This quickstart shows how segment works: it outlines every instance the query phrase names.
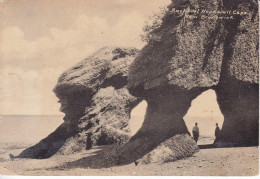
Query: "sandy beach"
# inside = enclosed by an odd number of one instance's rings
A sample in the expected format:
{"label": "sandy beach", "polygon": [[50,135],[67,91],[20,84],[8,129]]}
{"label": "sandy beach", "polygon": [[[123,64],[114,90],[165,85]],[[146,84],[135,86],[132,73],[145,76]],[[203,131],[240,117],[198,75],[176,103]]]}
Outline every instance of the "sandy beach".
{"label": "sandy beach", "polygon": [[43,175],[52,176],[85,176],[94,175],[109,176],[118,175],[145,176],[149,175],[158,176],[222,176],[253,176],[258,175],[258,163],[259,159],[258,154],[258,147],[223,148],[216,148],[202,149],[192,157],[177,161],[163,164],[155,163],[144,165],[139,165],[137,166],[133,163],[129,165],[107,168],[94,169],[81,167],[78,166],[66,168],[62,167],[65,163],[76,161],[84,157],[94,156],[99,150],[107,146],[100,146],[84,152],[70,155],[55,155],[48,159],[18,159],[10,160],[9,155],[11,153],[16,155],[28,146],[28,145],[16,143],[10,144],[1,144],[0,153],[0,175],[24,175],[28,176],[30,175],[39,176]]}

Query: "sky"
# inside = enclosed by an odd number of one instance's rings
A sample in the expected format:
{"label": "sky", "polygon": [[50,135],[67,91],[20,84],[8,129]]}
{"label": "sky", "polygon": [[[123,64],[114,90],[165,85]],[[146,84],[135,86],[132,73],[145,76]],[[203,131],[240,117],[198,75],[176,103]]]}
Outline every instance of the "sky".
{"label": "sky", "polygon": [[141,48],[145,45],[141,40],[142,28],[146,19],[150,16],[159,11],[159,8],[169,4],[171,0],[63,0],[55,1],[51,0],[0,0],[0,114],[5,115],[60,115],[58,100],[52,91],[58,79],[62,72],[71,67],[97,50],[105,46],[135,47]]}

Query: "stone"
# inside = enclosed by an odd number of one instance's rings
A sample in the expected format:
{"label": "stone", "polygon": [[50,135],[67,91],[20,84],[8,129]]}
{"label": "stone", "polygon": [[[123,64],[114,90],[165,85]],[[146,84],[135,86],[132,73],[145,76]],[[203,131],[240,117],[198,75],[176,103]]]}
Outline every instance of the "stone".
{"label": "stone", "polygon": [[143,164],[156,163],[166,163],[171,162],[189,157],[190,157],[195,153],[199,151],[199,147],[196,144],[192,137],[191,137],[187,134],[183,134],[185,135],[176,135],[173,137],[163,142],[153,150],[151,152],[147,154],[139,160],[139,163]]}

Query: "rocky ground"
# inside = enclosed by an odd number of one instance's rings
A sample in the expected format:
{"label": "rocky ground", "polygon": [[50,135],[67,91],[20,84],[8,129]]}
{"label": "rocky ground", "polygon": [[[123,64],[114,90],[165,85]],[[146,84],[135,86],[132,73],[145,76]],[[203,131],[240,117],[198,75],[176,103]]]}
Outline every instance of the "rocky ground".
{"label": "rocky ground", "polygon": [[[11,153],[15,155],[22,151],[24,148],[29,147],[24,144],[12,143],[14,144],[0,144],[0,175],[7,175],[61,175],[65,176],[70,175],[76,176],[81,175],[145,175],[153,175],[158,176],[162,175],[193,176],[253,176],[258,174],[258,167],[259,156],[258,147],[225,148],[216,148],[202,149],[192,157],[177,161],[163,164],[155,163],[144,165],[136,165],[133,163],[129,165],[109,168],[97,168],[99,169],[83,168],[77,165],[77,166],[70,165],[70,167],[64,167],[65,163],[76,161],[84,157],[89,157],[96,154],[106,146],[94,147],[93,149],[80,153],[68,155],[56,155],[48,159],[18,159],[10,160],[9,155]],[[96,160],[98,160],[97,156]]]}

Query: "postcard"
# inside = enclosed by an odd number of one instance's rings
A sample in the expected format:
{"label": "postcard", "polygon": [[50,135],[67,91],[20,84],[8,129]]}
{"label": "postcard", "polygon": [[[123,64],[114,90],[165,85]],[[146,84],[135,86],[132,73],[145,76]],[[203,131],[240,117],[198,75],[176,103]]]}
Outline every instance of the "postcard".
{"label": "postcard", "polygon": [[240,1],[236,0],[96,0],[0,0],[0,175],[5,176],[17,175],[22,176],[257,176],[259,172],[259,23],[258,1],[253,0]]}

